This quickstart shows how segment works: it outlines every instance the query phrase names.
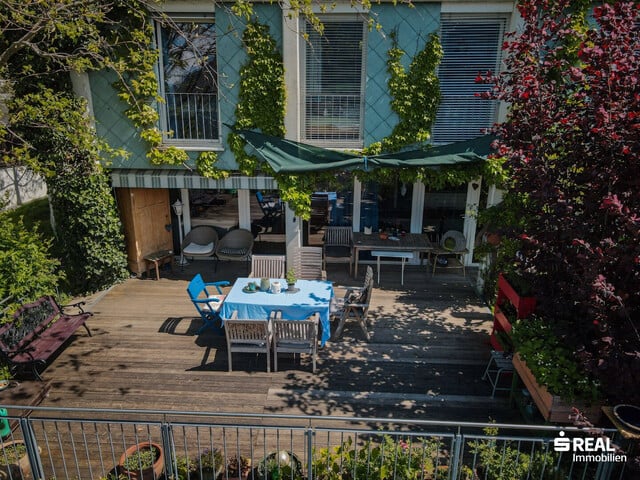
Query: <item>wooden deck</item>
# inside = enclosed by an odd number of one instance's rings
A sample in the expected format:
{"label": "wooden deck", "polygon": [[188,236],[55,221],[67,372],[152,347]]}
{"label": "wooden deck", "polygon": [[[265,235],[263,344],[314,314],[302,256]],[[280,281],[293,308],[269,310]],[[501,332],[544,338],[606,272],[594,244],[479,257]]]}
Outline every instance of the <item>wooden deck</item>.
{"label": "wooden deck", "polygon": [[[94,337],[79,330],[68,345],[42,374],[51,389],[41,405],[62,407],[135,408],[169,410],[268,413],[433,419],[457,421],[519,422],[517,411],[509,408],[504,393],[492,400],[489,383],[481,379],[489,354],[488,336],[491,323],[490,313],[471,287],[472,274],[438,273],[432,277],[425,267],[406,266],[404,287],[400,288],[400,265],[384,265],[381,285],[375,285],[370,312],[372,341],[367,343],[356,324],[348,324],[342,339],[328,343],[319,353],[318,371],[312,375],[310,361],[303,355],[300,363],[292,357],[280,357],[279,372],[266,373],[265,357],[239,353],[234,356],[234,372],[228,373],[225,338],[208,332],[195,335],[201,323],[185,291],[188,280],[196,272],[202,273],[206,281],[229,279],[246,275],[246,264],[234,262],[225,263],[214,273],[213,262],[199,261],[171,274],[163,270],[161,280],[132,279],[90,299],[94,315],[88,322]],[[362,281],[363,265],[358,280],[349,279],[346,265],[331,265],[327,277],[339,284],[357,284]],[[25,404],[7,392],[2,393],[1,403]]]}

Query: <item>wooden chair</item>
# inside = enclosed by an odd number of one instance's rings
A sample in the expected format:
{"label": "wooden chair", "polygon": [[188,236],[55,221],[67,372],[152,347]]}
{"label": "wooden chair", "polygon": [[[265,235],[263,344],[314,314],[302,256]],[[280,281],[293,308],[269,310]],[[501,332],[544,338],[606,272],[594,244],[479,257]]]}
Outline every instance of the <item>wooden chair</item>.
{"label": "wooden chair", "polygon": [[272,319],[273,327],[274,370],[278,371],[278,353],[304,353],[312,355],[312,370],[314,374],[316,370],[317,354],[319,314],[315,313],[307,320],[285,320],[281,319],[279,313]]}
{"label": "wooden chair", "polygon": [[[202,276],[198,273],[190,282],[187,288],[187,291],[193,304],[203,320],[205,324],[196,332],[199,334],[207,328],[211,328],[220,333],[222,329],[222,321],[219,312],[225,297],[222,293],[221,287],[230,285],[229,281],[222,281],[207,283],[203,281]],[[211,294],[207,287],[215,287],[218,294]]]}
{"label": "wooden chair", "polygon": [[332,305],[331,318],[338,320],[338,325],[333,335],[334,340],[338,338],[342,335],[346,321],[350,319],[355,319],[359,324],[368,342],[371,338],[367,328],[367,317],[373,286],[373,270],[371,266],[367,266],[364,282],[362,287],[346,287],[345,295],[340,299],[336,299]]}
{"label": "wooden chair", "polygon": [[267,360],[267,372],[270,372],[271,342],[272,344],[272,327],[271,320],[241,319],[237,319],[237,311],[233,311],[230,319],[224,321],[224,327],[226,336],[228,356],[229,372],[232,372],[232,353],[265,353]]}
{"label": "wooden chair", "polygon": [[255,278],[284,278],[285,274],[286,257],[283,255],[252,255],[252,262],[251,271],[248,277]]}
{"label": "wooden chair", "polygon": [[323,251],[323,270],[326,270],[326,263],[349,263],[349,273],[351,274],[352,270],[353,256],[353,234],[352,227],[348,226],[341,227],[335,226],[329,226],[326,230],[324,238]]}
{"label": "wooden chair", "polygon": [[[466,247],[466,239],[460,231],[450,230],[443,234],[440,240],[440,247],[433,250],[430,254],[433,263],[432,268],[432,275],[435,274],[436,267],[451,268],[458,268],[462,269],[463,276],[466,276],[464,256],[470,252]],[[448,257],[454,257],[443,261],[442,265],[439,264],[439,259],[444,259]]]}
{"label": "wooden chair", "polygon": [[298,247],[293,254],[293,268],[298,279],[315,280],[326,280],[326,272],[323,268],[323,251],[322,247]]}

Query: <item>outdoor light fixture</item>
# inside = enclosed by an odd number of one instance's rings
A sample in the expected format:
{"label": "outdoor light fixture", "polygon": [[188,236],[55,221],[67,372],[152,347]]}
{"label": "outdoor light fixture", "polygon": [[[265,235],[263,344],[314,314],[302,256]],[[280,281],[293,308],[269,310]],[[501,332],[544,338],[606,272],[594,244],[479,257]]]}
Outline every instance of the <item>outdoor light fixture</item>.
{"label": "outdoor light fixture", "polygon": [[180,258],[179,265],[183,266],[189,263],[184,258],[182,250],[183,234],[182,219],[183,209],[183,205],[179,198],[172,205],[173,210],[178,218],[179,226],[179,231],[180,253]]}

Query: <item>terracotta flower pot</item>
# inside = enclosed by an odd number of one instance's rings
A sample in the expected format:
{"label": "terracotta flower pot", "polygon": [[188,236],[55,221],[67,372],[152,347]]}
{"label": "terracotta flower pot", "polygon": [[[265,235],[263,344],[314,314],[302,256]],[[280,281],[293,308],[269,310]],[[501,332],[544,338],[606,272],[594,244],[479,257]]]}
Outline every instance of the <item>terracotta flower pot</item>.
{"label": "terracotta flower pot", "polygon": [[[20,440],[17,440],[4,443],[3,443],[0,449],[0,457],[3,461],[8,460],[8,463],[0,465],[0,478],[30,478],[30,467],[28,457],[26,451],[26,446],[23,454],[22,452],[18,458],[13,453],[13,448],[20,448],[24,447],[24,441]],[[37,450],[41,451],[40,446]]]}
{"label": "terracotta flower pot", "polygon": [[[159,478],[162,474],[164,470],[164,457],[162,447],[156,443],[148,442],[142,442],[128,448],[121,456],[118,465],[120,472],[129,478],[141,480],[153,480]],[[134,466],[124,467],[127,459],[135,456],[138,451],[150,450],[151,448],[155,448],[155,455],[151,466],[142,465],[142,467],[136,466],[134,461]]]}

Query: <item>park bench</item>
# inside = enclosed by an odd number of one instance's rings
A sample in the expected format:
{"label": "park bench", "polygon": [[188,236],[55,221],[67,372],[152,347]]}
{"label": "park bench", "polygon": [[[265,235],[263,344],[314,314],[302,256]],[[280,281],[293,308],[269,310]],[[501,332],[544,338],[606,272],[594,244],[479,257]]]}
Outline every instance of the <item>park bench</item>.
{"label": "park bench", "polygon": [[[25,370],[30,367],[36,378],[42,380],[37,367],[46,367],[47,362],[74,333],[80,326],[84,326],[90,337],[91,333],[85,322],[93,313],[83,311],[84,302],[60,306],[52,296],[44,296],[33,302],[22,306],[12,315],[10,321],[0,325],[0,360],[6,362],[12,374],[17,375],[18,371]],[[71,314],[64,312],[68,308],[75,308],[77,313]]]}

